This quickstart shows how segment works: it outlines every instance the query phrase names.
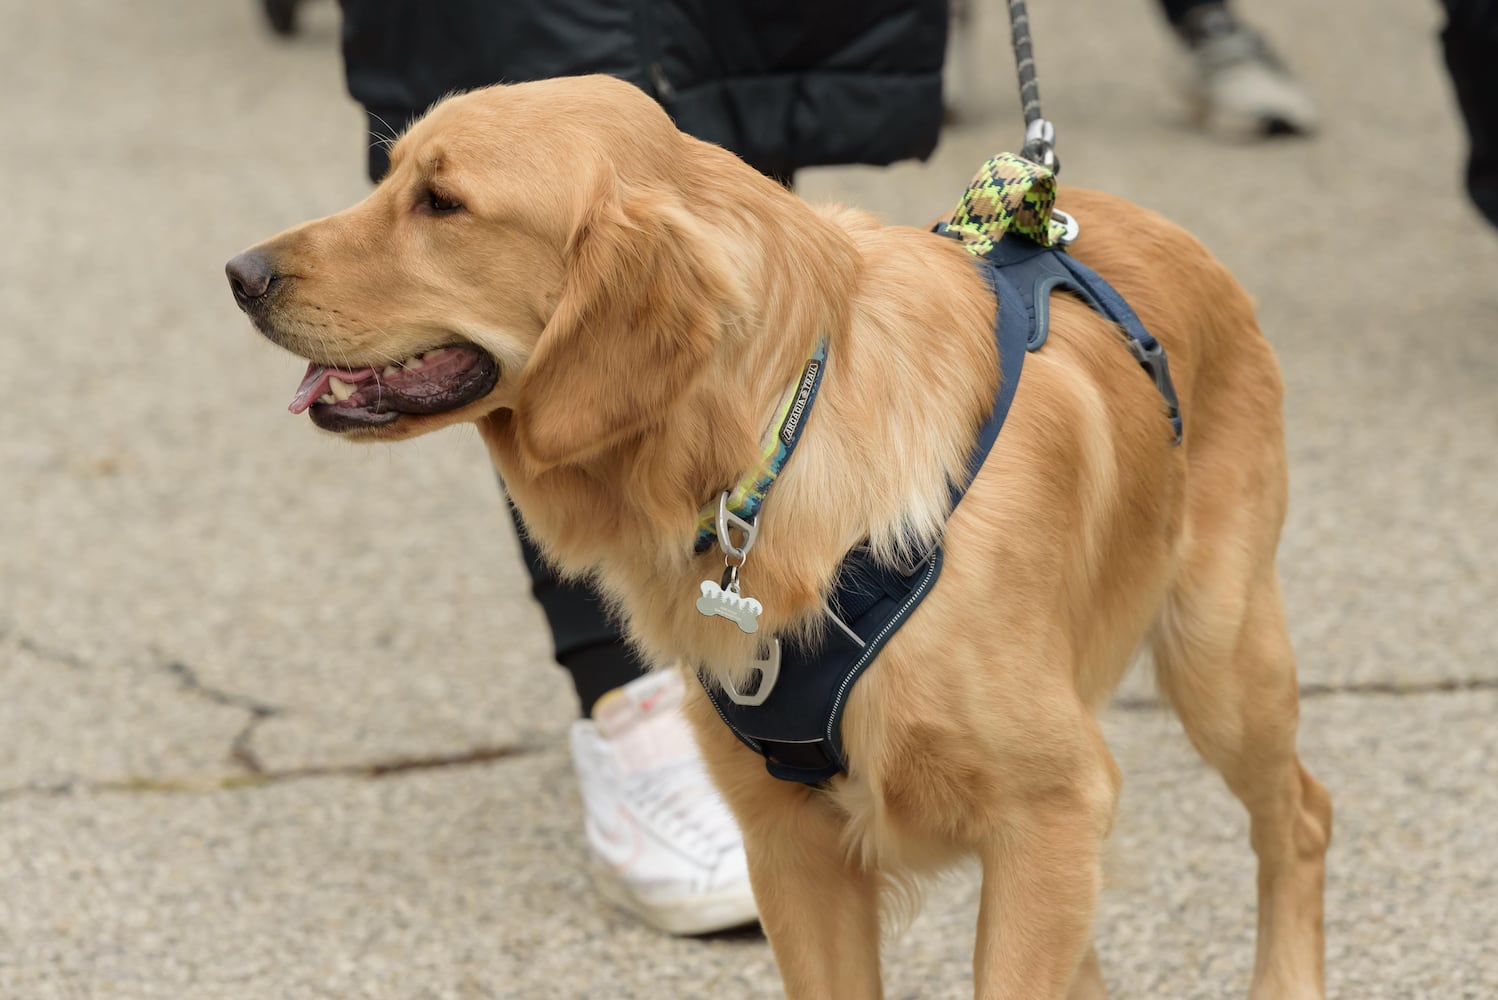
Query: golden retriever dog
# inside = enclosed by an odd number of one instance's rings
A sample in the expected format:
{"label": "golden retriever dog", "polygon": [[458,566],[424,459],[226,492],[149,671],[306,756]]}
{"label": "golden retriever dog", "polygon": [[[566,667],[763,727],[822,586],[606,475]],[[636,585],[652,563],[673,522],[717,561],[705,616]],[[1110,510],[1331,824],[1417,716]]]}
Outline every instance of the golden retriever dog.
{"label": "golden retriever dog", "polygon": [[[942,542],[946,561],[935,588],[853,689],[841,724],[849,771],[815,787],[778,780],[721,722],[698,684],[686,707],[711,773],[741,825],[755,893],[789,998],[880,997],[880,921],[922,878],[966,856],[982,862],[982,891],[973,967],[976,996],[1020,1000],[1104,995],[1091,932],[1121,777],[1095,718],[1139,648],[1152,650],[1161,688],[1200,753],[1248,809],[1259,872],[1255,1000],[1323,996],[1322,892],[1331,802],[1297,759],[1298,684],[1274,563],[1287,494],[1279,369],[1243,289],[1190,235],[1154,214],[1106,195],[1063,188],[1059,204],[1082,225],[1071,252],[1118,288],[1167,350],[1184,417],[1185,439],[1175,447],[1159,394],[1112,324],[1067,294],[1053,296],[1049,341],[1030,356],[1002,435],[958,508],[948,497],[996,394],[995,298],[959,242],[839,206],[813,208],[723,150],[681,134],[654,101],[618,80],[584,77],[485,89],[444,100],[395,144],[389,175],[357,206],[286,231],[229,262],[234,295],[264,336],[311,363],[292,404],[324,429],[357,441],[396,441],[464,421],[475,423],[530,533],[562,571],[595,579],[617,607],[632,640],[659,665],[686,664],[717,683],[745,681],[763,638],[815,630],[839,562],[856,545],[890,561]],[[766,499],[742,586],[764,609],[758,635],[695,609],[700,583],[723,573],[721,552],[693,552],[699,514],[761,461],[762,435],[821,337],[827,346],[824,380],[797,450]]]}

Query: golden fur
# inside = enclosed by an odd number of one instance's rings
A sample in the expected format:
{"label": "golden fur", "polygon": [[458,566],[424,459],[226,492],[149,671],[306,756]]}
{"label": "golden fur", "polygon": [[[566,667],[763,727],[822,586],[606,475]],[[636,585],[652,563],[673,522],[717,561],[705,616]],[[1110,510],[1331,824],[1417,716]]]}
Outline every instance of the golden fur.
{"label": "golden fur", "polygon": [[[1108,323],[1067,296],[1054,297],[1049,342],[1031,357],[1001,438],[960,508],[948,519],[947,481],[958,474],[995,391],[994,300],[957,243],[841,207],[812,208],[722,150],[680,134],[652,101],[616,80],[579,78],[483,90],[442,102],[395,146],[390,173],[365,202],[262,244],[284,281],[267,325],[278,343],[320,362],[378,366],[462,338],[489,351],[503,368],[493,392],[462,408],[350,434],[383,441],[475,421],[532,536],[564,571],[593,576],[619,607],[633,640],[658,662],[702,664],[721,678],[746,668],[755,641],[693,609],[699,581],[719,575],[721,554],[692,554],[697,513],[755,465],[773,408],[822,334],[830,345],[825,380],[799,449],[769,496],[742,581],[774,633],[814,622],[841,556],[864,538],[889,558],[944,537],[947,561],[937,587],[853,691],[842,726],[852,772],[821,791],[777,781],[722,725],[698,690],[687,706],[711,771],[742,825],[755,892],[790,998],[879,997],[880,888],[908,884],[966,854],[982,860],[983,889],[973,973],[980,998],[1101,997],[1103,989],[1090,941],[1104,843],[1121,780],[1094,718],[1140,645],[1152,646],[1162,688],[1198,749],[1250,811],[1260,874],[1254,998],[1323,996],[1322,885],[1330,800],[1296,758],[1297,686],[1273,561],[1287,498],[1279,373],[1244,291],[1193,238],[1156,215],[1106,195],[1066,188],[1060,203],[1082,223],[1074,254],[1108,278],[1166,347],[1184,413],[1185,442],[1173,449],[1159,394]],[[433,190],[463,208],[439,216],[423,209]]]}

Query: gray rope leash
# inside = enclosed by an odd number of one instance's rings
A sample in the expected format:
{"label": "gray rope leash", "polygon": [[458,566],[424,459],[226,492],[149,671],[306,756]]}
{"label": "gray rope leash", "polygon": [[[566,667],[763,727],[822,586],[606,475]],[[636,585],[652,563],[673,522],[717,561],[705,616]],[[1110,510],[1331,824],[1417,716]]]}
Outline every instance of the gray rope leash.
{"label": "gray rope leash", "polygon": [[1054,150],[1055,134],[1053,124],[1042,116],[1039,92],[1025,0],[1008,0],[1012,40],[1024,117],[1026,125],[1025,144],[1019,155],[1059,174],[1059,161]]}

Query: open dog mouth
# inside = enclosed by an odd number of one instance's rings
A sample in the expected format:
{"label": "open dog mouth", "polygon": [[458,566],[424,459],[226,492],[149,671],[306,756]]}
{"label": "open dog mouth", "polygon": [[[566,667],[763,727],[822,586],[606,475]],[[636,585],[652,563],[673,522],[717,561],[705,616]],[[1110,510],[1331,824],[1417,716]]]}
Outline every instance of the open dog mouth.
{"label": "open dog mouth", "polygon": [[339,431],[388,426],[405,414],[422,415],[448,411],[475,401],[490,392],[498,380],[499,365],[488,353],[469,345],[451,345],[422,353],[385,368],[339,369],[311,362],[288,408],[293,414],[308,411],[313,422],[322,429]]}

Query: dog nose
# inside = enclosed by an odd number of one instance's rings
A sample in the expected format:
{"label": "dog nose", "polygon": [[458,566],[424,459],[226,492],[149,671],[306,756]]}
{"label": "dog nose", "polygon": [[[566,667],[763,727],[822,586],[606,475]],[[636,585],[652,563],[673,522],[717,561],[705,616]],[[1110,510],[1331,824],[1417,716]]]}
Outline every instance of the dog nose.
{"label": "dog nose", "polygon": [[243,307],[263,297],[277,278],[268,255],[252,250],[236,255],[226,264],[226,273],[235,299]]}

